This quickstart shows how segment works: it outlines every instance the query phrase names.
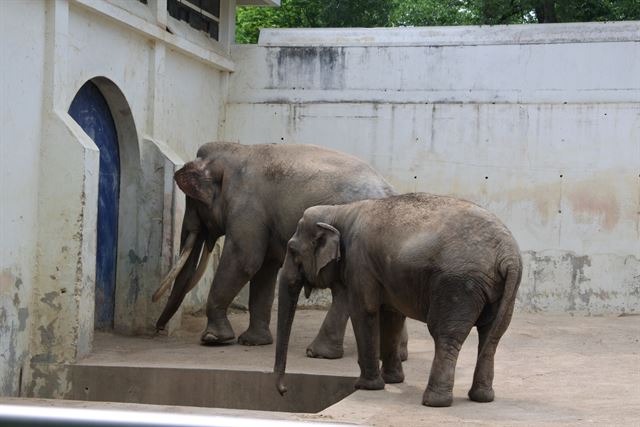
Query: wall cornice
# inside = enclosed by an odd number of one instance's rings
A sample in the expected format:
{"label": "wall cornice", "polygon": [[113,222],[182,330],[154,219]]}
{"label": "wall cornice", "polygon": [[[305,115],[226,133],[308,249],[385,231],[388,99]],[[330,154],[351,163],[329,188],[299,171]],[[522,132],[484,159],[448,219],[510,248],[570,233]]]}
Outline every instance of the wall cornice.
{"label": "wall cornice", "polygon": [[334,29],[318,28],[296,29],[261,29],[258,45],[266,47],[298,47],[311,46],[338,47],[377,46],[381,47],[402,46],[460,46],[483,45],[541,44],[617,42],[640,41],[640,21],[624,21],[620,22],[510,25],[484,26],[418,27],[384,28],[354,28]]}
{"label": "wall cornice", "polygon": [[154,40],[165,43],[168,47],[222,71],[233,72],[236,66],[231,58],[222,53],[206,47],[197,44],[182,37],[172,34],[159,26],[131,13],[110,3],[98,0],[71,0],[70,4],[75,5],[91,11],[121,24],[138,33],[146,36]]}

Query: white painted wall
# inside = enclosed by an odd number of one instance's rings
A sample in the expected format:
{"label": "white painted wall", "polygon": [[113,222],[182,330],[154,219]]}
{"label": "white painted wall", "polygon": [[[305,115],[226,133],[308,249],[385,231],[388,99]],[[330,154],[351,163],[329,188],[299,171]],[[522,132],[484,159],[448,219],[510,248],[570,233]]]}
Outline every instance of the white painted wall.
{"label": "white painted wall", "polygon": [[[78,89],[89,79],[96,83],[109,103],[117,125],[120,144],[122,172],[115,329],[127,333],[150,332],[164,302],[152,304],[150,297],[176,254],[176,240],[184,208],[184,198],[172,181],[173,172],[194,155],[201,144],[219,138],[226,99],[228,72],[235,67],[227,52],[234,22],[221,23],[221,43],[215,42],[166,14],[166,3],[116,0],[26,1],[0,2],[1,60],[1,127],[0,292],[0,395],[63,396],[68,385],[64,363],[74,362],[91,350],[93,327],[98,168],[99,152],[91,140],[66,113]],[[233,18],[236,0],[223,1],[222,10],[224,16]]]}
{"label": "white painted wall", "polygon": [[492,210],[510,227],[522,249],[526,269],[518,301],[521,308],[534,311],[571,312],[595,314],[640,311],[640,22],[624,23],[481,27],[333,30],[263,30],[258,46],[237,46],[232,52],[238,71],[232,75],[224,138],[245,143],[288,142],[317,144],[349,152],[371,163],[402,192],[425,191],[468,198]]}
{"label": "white painted wall", "polygon": [[[14,3],[10,14],[5,3],[0,6],[0,23],[3,39],[0,45],[0,117],[0,355],[0,395],[11,394],[18,390],[20,372],[28,357],[30,326],[30,300],[34,283],[35,258],[38,228],[37,219],[39,150],[42,122],[41,117],[43,76],[42,57],[44,49],[44,34],[45,20],[44,7],[36,1]],[[29,16],[31,25],[25,27],[19,16]]]}

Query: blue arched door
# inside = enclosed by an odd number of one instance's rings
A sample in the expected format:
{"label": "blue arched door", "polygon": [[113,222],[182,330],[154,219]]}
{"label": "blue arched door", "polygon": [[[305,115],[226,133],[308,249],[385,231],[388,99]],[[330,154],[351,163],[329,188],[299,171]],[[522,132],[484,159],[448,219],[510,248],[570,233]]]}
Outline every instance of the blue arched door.
{"label": "blue arched door", "polygon": [[80,89],[73,100],[69,109],[69,114],[95,143],[100,150],[97,240],[96,268],[95,311],[95,327],[99,329],[113,328],[115,297],[116,267],[118,226],[120,168],[119,149],[116,129],[114,121],[106,100],[96,85],[91,82],[86,82]]}

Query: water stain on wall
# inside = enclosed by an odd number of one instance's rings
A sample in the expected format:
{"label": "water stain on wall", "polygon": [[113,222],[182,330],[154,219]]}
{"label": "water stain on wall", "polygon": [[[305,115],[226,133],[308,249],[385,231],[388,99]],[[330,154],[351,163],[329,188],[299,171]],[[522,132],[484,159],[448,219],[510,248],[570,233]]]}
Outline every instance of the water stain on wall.
{"label": "water stain on wall", "polygon": [[[572,180],[572,175],[560,174],[557,180],[527,187],[523,187],[509,190],[507,196],[511,203],[534,202],[543,225],[547,223],[559,213],[570,212],[575,222],[585,224],[597,224],[607,231],[611,231],[620,222],[622,214],[621,207],[622,202],[618,195],[616,183],[620,181],[620,175],[612,172],[603,172],[590,177],[588,179]],[[492,199],[504,198],[504,194],[493,194]]]}
{"label": "water stain on wall", "polygon": [[599,180],[598,177],[576,183],[567,187],[566,197],[570,204],[576,222],[597,222],[601,224],[604,230],[609,231],[613,229],[617,224],[620,218],[620,208],[615,189],[610,181],[605,178]]}
{"label": "water stain on wall", "polygon": [[[544,226],[556,218],[561,204],[561,189],[559,183],[547,183],[524,188],[511,189],[507,194],[507,199],[512,203],[532,202],[535,206],[540,221]],[[504,197],[501,193],[493,193],[491,199],[493,201],[498,201]]]}
{"label": "water stain on wall", "polygon": [[267,58],[267,64],[271,78],[268,88],[275,89],[289,88],[294,89],[310,89],[337,90],[345,88],[345,50],[340,47],[284,47],[276,49],[270,49]]}

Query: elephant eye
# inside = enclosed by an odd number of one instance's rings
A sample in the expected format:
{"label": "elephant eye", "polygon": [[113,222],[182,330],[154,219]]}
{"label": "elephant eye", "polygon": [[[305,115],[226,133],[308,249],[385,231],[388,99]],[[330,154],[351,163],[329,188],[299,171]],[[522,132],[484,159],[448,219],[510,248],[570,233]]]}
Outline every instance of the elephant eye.
{"label": "elephant eye", "polygon": [[289,246],[288,249],[289,254],[294,264],[299,264],[299,253],[297,249],[292,247],[293,246]]}
{"label": "elephant eye", "polygon": [[290,251],[292,255],[297,255],[299,254],[299,250],[297,246],[291,241],[290,241],[287,246],[288,246],[288,250]]}

